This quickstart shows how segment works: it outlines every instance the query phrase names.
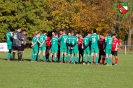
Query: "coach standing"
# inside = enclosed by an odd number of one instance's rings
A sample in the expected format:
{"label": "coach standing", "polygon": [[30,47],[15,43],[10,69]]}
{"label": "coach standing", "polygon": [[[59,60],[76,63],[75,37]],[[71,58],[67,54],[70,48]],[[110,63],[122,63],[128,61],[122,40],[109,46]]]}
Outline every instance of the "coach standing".
{"label": "coach standing", "polygon": [[17,27],[17,31],[15,33],[14,31],[13,40],[13,61],[15,58],[15,54],[17,50],[18,52],[18,59],[21,63],[22,58],[21,47],[22,38],[22,34],[19,32],[21,32],[21,28],[19,27]]}

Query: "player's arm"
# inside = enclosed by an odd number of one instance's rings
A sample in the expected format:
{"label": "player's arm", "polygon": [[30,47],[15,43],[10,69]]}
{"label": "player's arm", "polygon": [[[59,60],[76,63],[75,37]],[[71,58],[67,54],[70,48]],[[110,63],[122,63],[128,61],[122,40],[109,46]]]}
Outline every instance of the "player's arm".
{"label": "player's arm", "polygon": [[99,40],[100,40],[99,36],[97,36],[97,40],[98,48],[100,48]]}
{"label": "player's arm", "polygon": [[118,41],[118,49],[120,49],[122,45],[119,39]]}
{"label": "player's arm", "polygon": [[105,43],[104,47],[106,48],[107,44],[107,36],[105,39]]}
{"label": "player's arm", "polygon": [[27,40],[26,42],[27,38],[25,38],[24,46],[25,44],[26,46]]}

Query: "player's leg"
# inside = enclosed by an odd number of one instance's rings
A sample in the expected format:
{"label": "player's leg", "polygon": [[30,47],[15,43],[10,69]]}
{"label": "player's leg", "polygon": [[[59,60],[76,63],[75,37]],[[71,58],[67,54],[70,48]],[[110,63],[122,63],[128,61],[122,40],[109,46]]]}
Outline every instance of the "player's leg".
{"label": "player's leg", "polygon": [[75,64],[75,58],[74,47],[72,50],[71,58],[72,56],[71,63],[74,64]]}
{"label": "player's leg", "polygon": [[21,58],[23,59],[23,55],[25,47],[26,46],[22,44],[21,46],[22,56]]}
{"label": "player's leg", "polygon": [[22,61],[22,57],[24,49],[24,46],[22,45],[18,47],[18,58],[20,62]]}
{"label": "player's leg", "polygon": [[17,47],[15,46],[13,46],[13,56],[12,60],[15,60],[15,56],[17,49]]}
{"label": "player's leg", "polygon": [[65,63],[68,62],[67,57],[67,48],[64,48],[64,59]]}
{"label": "player's leg", "polygon": [[115,51],[115,65],[119,64],[118,63],[118,51]]}
{"label": "player's leg", "polygon": [[98,48],[95,48],[94,52],[95,50],[95,54],[96,64],[98,64]]}
{"label": "player's leg", "polygon": [[100,63],[102,58],[102,50],[99,50],[99,56],[98,63]]}
{"label": "player's leg", "polygon": [[106,65],[109,65],[109,56],[110,55],[106,54]]}
{"label": "player's leg", "polygon": [[75,50],[75,52],[74,50],[76,60],[75,61],[77,65],[79,62],[79,52],[77,47]]}
{"label": "player's leg", "polygon": [[115,51],[112,51],[112,64],[115,65]]}
{"label": "player's leg", "polygon": [[11,53],[12,49],[12,45],[9,45],[7,46],[9,51],[8,50],[7,60],[11,60],[11,56],[12,58]]}
{"label": "player's leg", "polygon": [[45,63],[46,61],[46,46],[43,46],[42,49],[43,54],[42,59]]}
{"label": "player's leg", "polygon": [[94,56],[94,48],[91,48],[91,55],[90,60],[91,64],[93,64],[93,60],[92,60]]}
{"label": "player's leg", "polygon": [[109,54],[108,59],[109,59],[108,62],[109,65],[112,65],[112,58],[111,49],[108,49],[108,56]]}
{"label": "player's leg", "polygon": [[45,63],[46,61],[46,52],[47,51],[43,50],[43,54],[42,59]]}
{"label": "player's leg", "polygon": [[52,57],[54,52],[53,51],[52,49],[49,57],[49,61],[52,62]]}
{"label": "player's leg", "polygon": [[42,47],[39,47],[39,53],[38,51],[37,61],[40,61],[40,56],[42,51]]}
{"label": "player's leg", "polygon": [[70,60],[71,56],[71,50],[68,46],[67,58],[68,63],[69,63],[71,59]]}
{"label": "player's leg", "polygon": [[106,65],[109,65],[109,51],[110,50],[106,49]]}
{"label": "player's leg", "polygon": [[35,62],[38,54],[38,48],[35,48],[34,51],[34,60]]}
{"label": "player's leg", "polygon": [[88,66],[91,62],[91,53],[89,48],[87,51],[88,61]]}
{"label": "player's leg", "polygon": [[60,62],[63,63],[63,58],[64,50],[61,46],[60,48]]}
{"label": "player's leg", "polygon": [[57,62],[57,53],[58,51],[54,53],[54,62]]}
{"label": "player's leg", "polygon": [[76,55],[76,61],[75,59],[77,65],[79,62],[79,53],[77,51],[75,55]]}

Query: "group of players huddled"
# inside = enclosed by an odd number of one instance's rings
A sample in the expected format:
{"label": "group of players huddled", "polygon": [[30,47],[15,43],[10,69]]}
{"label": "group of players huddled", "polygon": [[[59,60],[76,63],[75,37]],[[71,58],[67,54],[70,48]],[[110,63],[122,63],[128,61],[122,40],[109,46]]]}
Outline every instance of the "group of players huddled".
{"label": "group of players huddled", "polygon": [[[81,64],[79,63],[91,65],[95,63],[96,65],[101,64],[107,65],[108,66],[117,65],[118,63],[118,59],[117,54],[119,49],[121,45],[120,40],[117,39],[116,34],[111,34],[109,31],[108,34],[105,38],[102,32],[99,36],[97,33],[96,28],[95,30],[94,28],[93,33],[89,32],[87,32],[85,37],[83,38],[82,34],[80,33],[74,33],[74,31],[72,31],[67,34],[66,35],[66,30],[60,30],[60,32],[54,31],[52,32],[51,36],[47,36],[47,32],[44,30],[41,35],[40,32],[36,31],[31,43],[32,51],[31,62],[36,62],[34,61],[40,62],[41,60],[40,56],[43,56],[42,57],[42,61],[47,62],[57,62],[64,63]],[[13,32],[14,30],[6,34],[7,43],[9,51],[7,60],[13,60],[15,59],[15,55],[17,49],[18,51],[18,59],[21,63],[22,59],[22,56],[26,42],[26,32],[24,29],[21,33],[21,28],[17,28],[17,32]],[[13,48],[13,57],[11,54],[12,46]],[[41,55],[41,51],[44,54],[42,55]],[[10,39],[12,38],[13,40]],[[47,55],[48,53],[48,57]]]}

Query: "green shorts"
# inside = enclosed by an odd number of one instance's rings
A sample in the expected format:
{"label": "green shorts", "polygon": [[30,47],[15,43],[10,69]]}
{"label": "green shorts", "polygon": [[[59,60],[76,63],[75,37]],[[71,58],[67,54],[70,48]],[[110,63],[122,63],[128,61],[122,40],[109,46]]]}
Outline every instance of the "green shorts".
{"label": "green shorts", "polygon": [[56,48],[52,49],[51,50],[52,55],[53,54],[58,52],[58,49]]}
{"label": "green shorts", "polygon": [[100,49],[96,48],[91,48],[91,53],[98,53],[98,50]]}
{"label": "green shorts", "polygon": [[79,52],[78,48],[74,48],[73,50],[72,48],[72,54],[78,54]]}
{"label": "green shorts", "polygon": [[32,53],[36,55],[37,55],[38,51],[38,49],[36,48],[32,48]]}
{"label": "green shorts", "polygon": [[68,48],[67,52],[68,54],[72,54],[72,49]]}
{"label": "green shorts", "polygon": [[46,46],[41,46],[43,47],[39,47],[39,51],[46,51]]}
{"label": "green shorts", "polygon": [[60,51],[60,52],[64,52],[67,53],[67,46],[66,48],[62,48],[61,46]]}
{"label": "green shorts", "polygon": [[90,54],[90,52],[89,48],[85,48],[87,49],[84,49],[84,54]]}
{"label": "green shorts", "polygon": [[111,54],[111,51],[113,50],[109,49],[105,49],[105,53],[107,54]]}
{"label": "green shorts", "polygon": [[8,50],[11,49],[12,49],[12,45],[7,45]]}

